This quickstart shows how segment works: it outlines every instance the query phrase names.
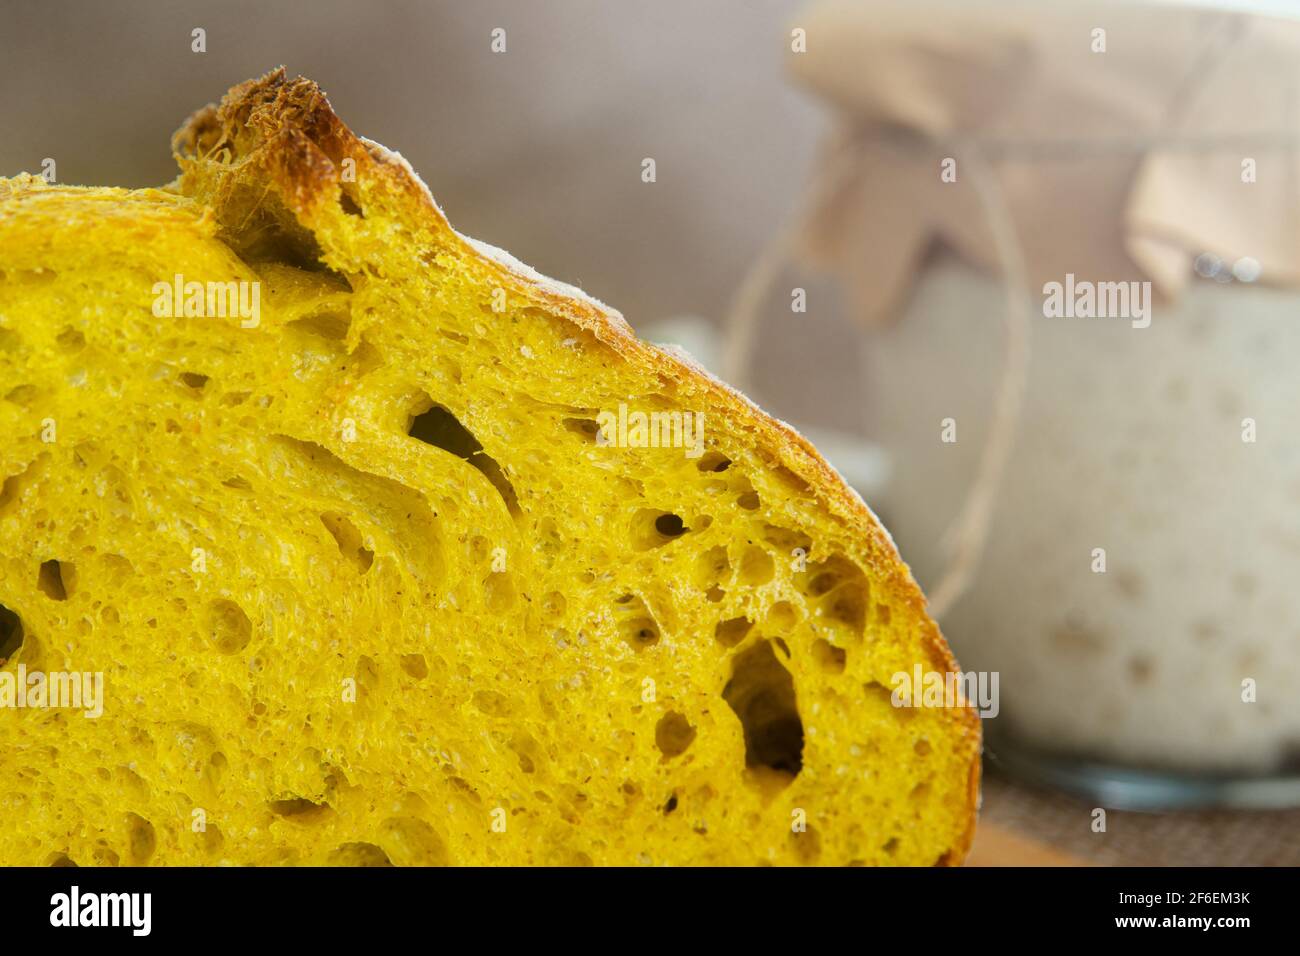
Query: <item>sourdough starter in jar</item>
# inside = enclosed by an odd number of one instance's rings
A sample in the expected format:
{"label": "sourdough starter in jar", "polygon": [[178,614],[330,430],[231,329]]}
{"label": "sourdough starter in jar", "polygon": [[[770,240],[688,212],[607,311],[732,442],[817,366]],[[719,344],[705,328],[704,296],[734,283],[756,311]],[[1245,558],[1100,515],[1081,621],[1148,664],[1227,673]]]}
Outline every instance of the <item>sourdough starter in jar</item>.
{"label": "sourdough starter in jar", "polygon": [[[1176,305],[1153,305],[1151,325],[1139,330],[1124,318],[1044,318],[1041,297],[1033,300],[1030,366],[1021,422],[978,575],[942,623],[964,670],[995,670],[1001,673],[1001,712],[994,731],[1039,749],[1158,769],[1248,774],[1275,772],[1300,752],[1300,296],[1252,285],[1197,280]],[[1003,289],[996,281],[948,260],[925,272],[904,317],[867,343],[874,436],[894,455],[894,475],[878,509],[923,586],[935,584],[945,564],[938,542],[971,484],[992,414],[992,397],[1002,366]],[[941,442],[941,421],[956,419],[956,443]],[[1243,702],[1244,681],[1254,681],[1256,701]],[[1098,549],[1104,549],[1105,572],[1096,573]]]}

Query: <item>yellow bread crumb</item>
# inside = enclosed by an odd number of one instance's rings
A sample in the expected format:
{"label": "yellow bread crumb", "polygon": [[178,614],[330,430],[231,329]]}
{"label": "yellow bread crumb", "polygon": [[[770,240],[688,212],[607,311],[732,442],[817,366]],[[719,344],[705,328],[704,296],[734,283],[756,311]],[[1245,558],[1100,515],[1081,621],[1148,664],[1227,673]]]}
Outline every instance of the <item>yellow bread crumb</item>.
{"label": "yellow bread crumb", "polygon": [[[0,181],[0,673],[103,674],[102,716],[53,707],[0,707],[0,864],[954,864],[970,847],[978,781],[979,725],[970,708],[900,709],[890,705],[890,676],[916,666],[951,672],[953,660],[885,531],[805,441],[684,361],[636,340],[618,314],[456,234],[401,157],[350,133],[312,82],[273,72],[193,116],[173,141],[183,176],[166,190],[53,187],[32,176]],[[644,447],[600,423],[657,412],[703,415],[699,448]],[[226,316],[185,314],[188,282],[231,290]],[[257,289],[257,321],[236,307]]]}

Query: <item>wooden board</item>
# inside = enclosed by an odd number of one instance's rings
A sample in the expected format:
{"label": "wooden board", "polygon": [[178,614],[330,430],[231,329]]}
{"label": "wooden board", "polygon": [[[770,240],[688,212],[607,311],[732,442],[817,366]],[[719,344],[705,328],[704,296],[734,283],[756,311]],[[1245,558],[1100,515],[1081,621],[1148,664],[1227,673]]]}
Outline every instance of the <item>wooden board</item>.
{"label": "wooden board", "polygon": [[983,867],[1021,866],[1045,867],[1089,865],[1086,861],[1062,852],[1031,838],[1020,835],[992,824],[981,823],[978,827],[972,849],[966,862],[966,866]]}

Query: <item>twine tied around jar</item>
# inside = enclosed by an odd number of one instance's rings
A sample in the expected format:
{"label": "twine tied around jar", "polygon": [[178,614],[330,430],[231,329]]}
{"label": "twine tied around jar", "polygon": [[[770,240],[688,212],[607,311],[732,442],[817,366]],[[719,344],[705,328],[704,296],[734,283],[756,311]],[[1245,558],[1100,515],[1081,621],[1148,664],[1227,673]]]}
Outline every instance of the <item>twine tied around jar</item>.
{"label": "twine tied around jar", "polygon": [[[929,595],[931,614],[940,619],[968,588],[987,539],[997,492],[1013,445],[1021,411],[1029,357],[1029,331],[1028,288],[1024,258],[1001,186],[977,144],[970,140],[954,143],[952,155],[961,157],[988,222],[1006,290],[1006,308],[1002,320],[1003,365],[994,404],[993,421],[981,455],[975,480],[958,512],[944,534],[940,545],[951,556],[948,565]],[[786,263],[792,260],[809,211],[819,209],[860,173],[860,151],[855,140],[849,139],[811,181],[801,204],[763,248],[736,291],[726,317],[722,361],[723,378],[744,390],[753,358],[761,308]]]}

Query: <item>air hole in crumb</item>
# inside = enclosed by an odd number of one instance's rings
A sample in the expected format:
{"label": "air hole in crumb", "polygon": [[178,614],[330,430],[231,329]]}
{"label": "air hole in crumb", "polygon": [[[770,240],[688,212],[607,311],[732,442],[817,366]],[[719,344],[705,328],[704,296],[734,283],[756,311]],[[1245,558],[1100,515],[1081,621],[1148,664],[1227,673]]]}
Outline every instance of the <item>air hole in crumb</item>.
{"label": "air hole in crumb", "polygon": [[349,195],[347,191],[340,190],[340,207],[345,214],[362,218],[365,218],[364,212],[354,199]]}
{"label": "air hole in crumb", "polygon": [[778,601],[771,606],[766,619],[768,628],[775,632],[792,630],[798,624],[798,614],[792,605],[785,601]]}
{"label": "air hole in crumb", "polygon": [[630,529],[632,546],[637,550],[643,551],[667,545],[689,530],[678,515],[653,509],[640,509],[632,516]]}
{"label": "air hole in crumb", "polygon": [[831,572],[824,572],[817,575],[809,582],[807,591],[810,595],[815,597],[823,595],[827,593],[831,590],[839,583],[839,579],[837,575]]}
{"label": "air hole in crumb", "polygon": [[778,647],[786,658],[787,660],[791,658],[792,654],[786,642],[781,637],[774,637],[774,642]]}
{"label": "air hole in crumb", "polygon": [[775,575],[775,563],[771,555],[761,548],[750,545],[742,555],[739,567],[739,580],[744,584],[750,586],[759,586],[764,585],[772,581]]}
{"label": "air hole in crumb", "polygon": [[79,865],[74,861],[65,853],[58,853],[49,858],[46,864],[47,867],[62,868],[79,868]]}
{"label": "air hole in crumb", "polygon": [[[25,407],[30,407],[39,394],[39,390],[34,386],[28,383],[24,383],[9,390],[4,396],[6,400]],[[3,339],[0,339],[0,351],[3,351]],[[4,330],[0,329],[0,335]]]}
{"label": "air hole in crumb", "polygon": [[219,853],[224,843],[224,835],[216,824],[208,820],[201,841],[205,855],[214,856]]}
{"label": "air hole in crumb", "polygon": [[393,865],[387,854],[379,847],[371,843],[354,842],[342,844],[329,854],[328,861],[331,865],[338,866],[363,867],[389,867]]}
{"label": "air hole in crumb", "polygon": [[414,653],[400,656],[400,665],[403,671],[416,680],[424,680],[428,675],[429,671],[427,661],[423,654]]}
{"label": "air hole in crumb", "polygon": [[498,491],[511,514],[517,515],[520,511],[515,491],[498,462],[484,453],[482,445],[469,430],[465,428],[447,408],[431,402],[428,408],[413,415],[408,426],[408,434],[420,441],[438,447],[463,459],[481,472]]}
{"label": "air hole in crumb", "polygon": [[244,610],[231,600],[219,599],[210,603],[207,609],[207,619],[208,639],[217,650],[226,654],[234,654],[246,647],[251,640],[252,632],[252,624]]}
{"label": "air hole in crumb", "polygon": [[932,751],[932,747],[927,738],[918,738],[913,745],[914,752],[919,756],[924,757],[929,755]]}
{"label": "air hole in crumb", "polygon": [[314,336],[332,341],[342,341],[346,339],[351,325],[351,317],[349,313],[339,311],[327,310],[288,323],[288,328],[297,329]]}
{"label": "air hole in crumb", "polygon": [[675,811],[678,805],[678,799],[676,793],[673,793],[665,804],[663,811],[665,815],[670,814]]}
{"label": "air hole in crumb", "polygon": [[156,847],[156,834],[153,826],[148,820],[130,811],[127,815],[127,821],[129,856],[132,863],[138,865],[146,863],[152,856]]}
{"label": "air hole in crumb", "polygon": [[561,421],[566,430],[578,435],[594,443],[598,441],[600,433],[600,427],[598,422],[590,419],[576,418],[565,418]]}
{"label": "air hole in crumb", "polygon": [[655,519],[655,529],[662,535],[669,538],[675,538],[688,531],[681,517],[675,514],[668,513],[661,515]]}
{"label": "air hole in crumb", "polygon": [[696,581],[699,587],[706,589],[729,578],[731,568],[726,547],[719,545],[711,548],[701,554],[697,560],[696,567]]}
{"label": "air hole in crumb", "polygon": [[374,555],[373,551],[365,547],[359,530],[346,516],[336,512],[325,512],[320,515],[321,521],[335,540],[342,556],[354,565],[360,574],[364,574],[372,567]]}
{"label": "air hole in crumb", "polygon": [[315,823],[332,813],[332,809],[326,802],[317,803],[306,798],[296,797],[290,797],[283,799],[269,801],[267,807],[275,816],[301,823]]}
{"label": "air hole in crumb", "polygon": [[826,561],[808,565],[806,571],[797,576],[796,585],[808,596],[820,599],[816,614],[830,623],[846,626],[854,639],[862,636],[871,594],[870,582],[861,568],[842,555],[834,555]]}
{"label": "air hole in crumb", "polygon": [[545,758],[541,747],[531,735],[522,732],[514,734],[508,744],[517,757],[521,773],[532,774],[536,772],[538,763],[543,762]]}
{"label": "air hole in crumb", "polygon": [[57,560],[47,560],[41,564],[38,574],[38,587],[45,595],[53,600],[62,601],[66,600],[68,596],[68,590],[65,582],[62,564]]}
{"label": "air hole in crumb", "polygon": [[813,645],[814,658],[823,671],[834,674],[840,674],[845,670],[847,653],[843,648],[836,647],[824,638],[818,638]]}
{"label": "air hole in crumb", "polygon": [[85,347],[86,341],[84,333],[69,326],[64,328],[58,335],[56,341],[61,350],[69,354],[78,352]]}
{"label": "air hole in crumb", "polygon": [[359,689],[364,690],[368,694],[378,690],[381,679],[380,669],[376,661],[368,655],[363,654],[358,657],[355,669],[355,678]]}
{"label": "air hole in crumb", "polygon": [[732,464],[731,460],[717,451],[709,451],[703,455],[697,463],[697,468],[703,472],[723,472]]}
{"label": "air hole in crumb", "polygon": [[864,627],[866,609],[862,595],[853,591],[846,590],[843,594],[837,595],[831,604],[827,612],[830,617],[848,626],[856,633],[860,633]]}
{"label": "air hole in crumb", "polygon": [[14,657],[22,646],[24,641],[24,630],[22,622],[17,614],[4,606],[0,604],[0,663],[6,662]]}
{"label": "air hole in crumb", "polygon": [[723,697],[743,726],[747,767],[765,767],[793,777],[801,770],[804,739],[802,722],[798,712],[793,678],[776,656],[769,641],[763,640],[738,656],[733,664],[731,677],[723,691]]}
{"label": "air hole in crumb", "polygon": [[733,647],[739,644],[746,636],[753,626],[753,622],[742,616],[719,622],[715,627],[715,639],[725,647]]}
{"label": "air hole in crumb", "polygon": [[737,505],[743,509],[748,510],[755,510],[759,508],[761,502],[758,493],[754,491],[750,491],[743,494],[737,498]]}
{"label": "air hole in crumb", "polygon": [[657,626],[653,619],[647,618],[641,618],[628,623],[624,628],[627,642],[635,647],[640,648],[652,645],[658,642],[659,634]]}
{"label": "air hole in crumb", "polygon": [[683,715],[675,711],[669,711],[656,723],[655,736],[656,745],[667,760],[679,756],[687,750],[696,736],[696,730]]}
{"label": "air hole in crumb", "polygon": [[452,861],[446,842],[438,831],[426,821],[416,816],[389,817],[382,822],[380,832],[386,845],[393,852],[397,865],[412,866],[448,866]]}
{"label": "air hole in crumb", "polygon": [[803,532],[764,522],[763,529],[763,539],[787,554],[793,554],[795,549],[802,549],[805,557],[812,550],[813,542],[811,538]]}
{"label": "air hole in crumb", "polygon": [[772,469],[774,476],[790,489],[800,495],[806,495],[812,488],[809,483],[785,465],[778,465]]}
{"label": "air hole in crumb", "polygon": [[197,392],[203,392],[209,381],[209,376],[194,372],[187,371],[180,373],[179,377],[182,383],[187,387]]}

